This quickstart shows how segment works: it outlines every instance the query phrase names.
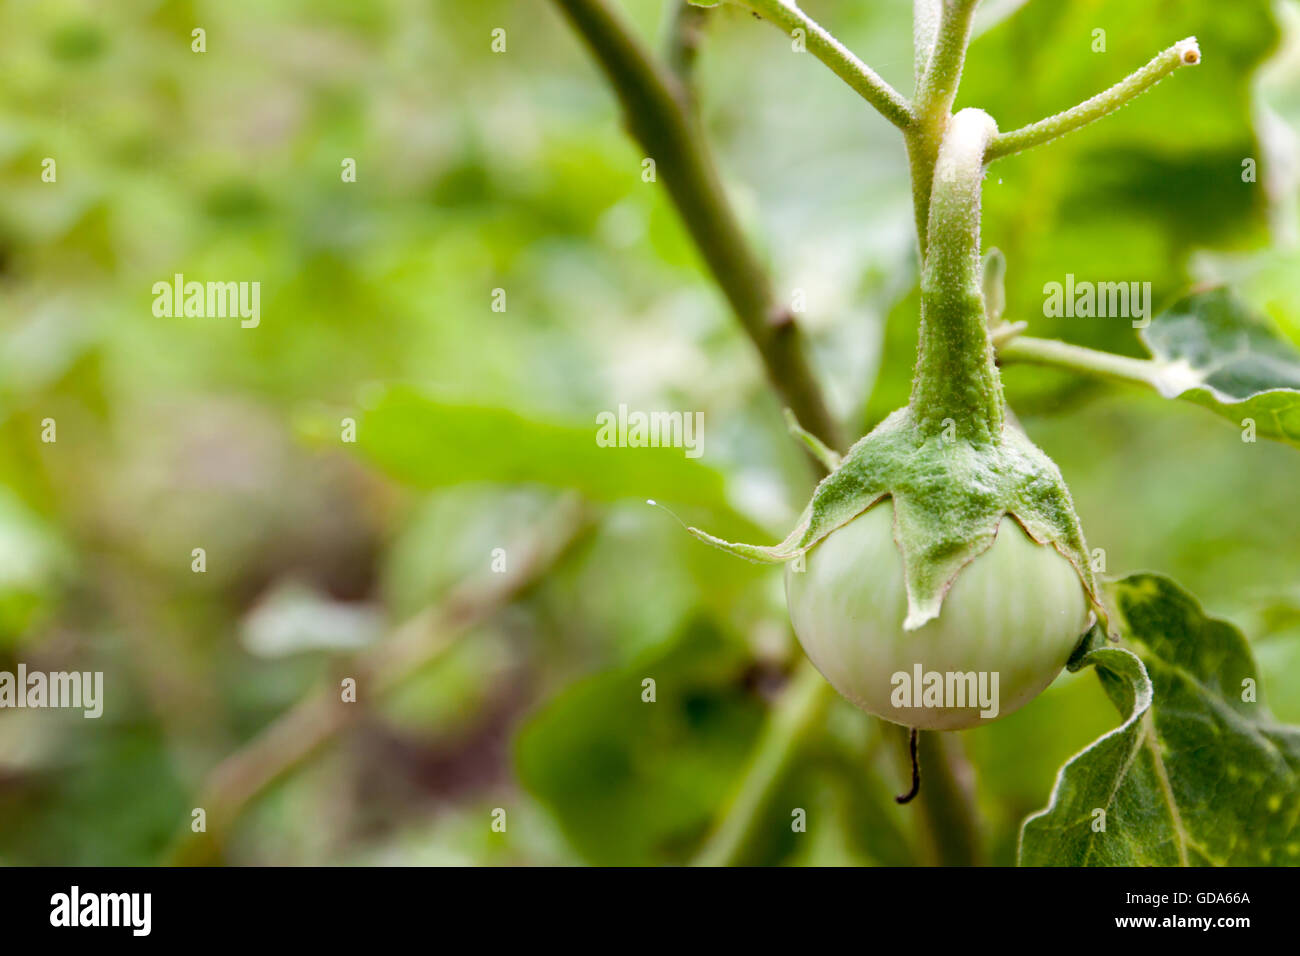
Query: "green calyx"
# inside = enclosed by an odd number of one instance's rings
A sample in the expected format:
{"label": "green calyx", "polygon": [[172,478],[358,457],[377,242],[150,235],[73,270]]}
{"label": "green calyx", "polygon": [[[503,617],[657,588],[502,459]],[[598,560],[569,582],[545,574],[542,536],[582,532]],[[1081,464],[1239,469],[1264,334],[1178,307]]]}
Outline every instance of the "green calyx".
{"label": "green calyx", "polygon": [[980,196],[986,148],[998,129],[985,112],[967,109],[951,117],[939,150],[931,198],[928,245],[921,279],[922,309],[919,353],[911,400],[855,444],[841,462],[823,455],[832,471],[817,487],[797,526],[783,542],[767,547],[727,542],[691,527],[692,535],[753,562],[782,563],[799,557],[831,533],[887,497],[894,503],[894,537],[902,556],[908,606],[904,629],[916,629],[938,616],[947,591],[963,567],[992,545],[1002,518],[1010,514],[1036,543],[1054,548],[1073,565],[1094,608],[1105,617],[1080,525],[1068,490],[1056,465],[1015,426],[1007,423],[1003,395],[986,320],[980,247]]}
{"label": "green calyx", "polygon": [[921,427],[910,407],[896,411],[854,445],[837,469],[820,482],[792,533],[774,547],[726,542],[695,528],[689,529],[696,537],[736,555],[758,562],[781,563],[794,559],[886,497],[892,499],[895,514],[894,537],[902,556],[909,607],[903,627],[914,630],[939,615],[944,596],[963,567],[992,545],[1002,516],[1011,515],[1037,544],[1053,547],[1072,564],[1096,610],[1103,611],[1082,531],[1067,488],[1056,465],[1014,425],[1004,425],[997,441],[976,443],[953,436],[931,435]]}

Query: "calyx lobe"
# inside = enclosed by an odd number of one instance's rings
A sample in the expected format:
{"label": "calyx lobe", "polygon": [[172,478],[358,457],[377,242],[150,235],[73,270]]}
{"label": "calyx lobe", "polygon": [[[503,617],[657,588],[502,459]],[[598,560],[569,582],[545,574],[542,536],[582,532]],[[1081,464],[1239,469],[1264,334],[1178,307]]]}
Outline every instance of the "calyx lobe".
{"label": "calyx lobe", "polygon": [[803,554],[832,532],[887,497],[894,505],[894,537],[901,554],[908,600],[907,629],[916,629],[939,615],[945,593],[963,567],[992,545],[1003,516],[1012,516],[1035,542],[1053,548],[1071,563],[1096,610],[1104,613],[1080,525],[1067,488],[1057,466],[1014,425],[1003,425],[998,441],[973,443],[941,435],[933,436],[915,425],[910,408],[899,409],[853,446],[838,468],[819,483],[795,528],[781,544],[762,546],[726,542],[696,528],[688,529],[698,538],[748,560],[781,564]]}

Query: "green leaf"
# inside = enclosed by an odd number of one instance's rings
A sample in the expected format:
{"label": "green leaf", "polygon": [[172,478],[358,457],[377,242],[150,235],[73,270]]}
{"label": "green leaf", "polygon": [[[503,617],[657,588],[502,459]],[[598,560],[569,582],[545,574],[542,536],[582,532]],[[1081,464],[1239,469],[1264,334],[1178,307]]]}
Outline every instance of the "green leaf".
{"label": "green leaf", "polygon": [[1024,819],[1047,804],[1058,769],[1075,754],[1115,726],[1115,712],[1090,669],[1085,673],[1063,675],[1028,705],[984,727],[961,736],[979,788],[982,827],[990,865],[1014,865]]}
{"label": "green leaf", "polygon": [[1107,586],[1118,625],[1137,653],[1113,646],[1094,649],[1080,663],[1095,665],[1105,691],[1124,716],[1124,722],[1069,761],[1060,772],[1048,807],[1024,821],[1019,862],[1023,865],[1294,865],[1300,862],[1300,728],[1277,724],[1263,704],[1248,643],[1233,625],[1207,616],[1194,599],[1166,577],[1139,573]]}
{"label": "green leaf", "polygon": [[1263,316],[1256,313],[1224,287],[1187,296],[1153,319],[1140,336],[1158,365],[1152,384],[1166,397],[1183,399],[1205,407],[1241,426],[1247,418],[1254,420],[1257,434],[1300,446],[1300,351]]}
{"label": "green leaf", "polygon": [[[567,688],[524,727],[518,738],[517,763],[520,782],[548,808],[573,846],[590,862],[603,865],[684,864],[706,836],[719,806],[729,796],[763,720],[764,705],[744,684],[749,660],[744,648],[728,642],[711,624],[696,620],[667,647],[627,667],[585,680]],[[655,701],[643,701],[645,679],[654,679]]]}
{"label": "green leaf", "polygon": [[[360,453],[392,476],[421,488],[437,488],[468,482],[529,483],[576,490],[595,500],[660,498],[673,503],[726,509],[723,474],[694,458],[687,458],[685,448],[603,447],[597,443],[598,423],[582,424],[548,421],[518,410],[453,402],[408,385],[382,388],[371,397],[357,425],[357,447]],[[327,438],[333,423],[318,423],[314,429]]]}

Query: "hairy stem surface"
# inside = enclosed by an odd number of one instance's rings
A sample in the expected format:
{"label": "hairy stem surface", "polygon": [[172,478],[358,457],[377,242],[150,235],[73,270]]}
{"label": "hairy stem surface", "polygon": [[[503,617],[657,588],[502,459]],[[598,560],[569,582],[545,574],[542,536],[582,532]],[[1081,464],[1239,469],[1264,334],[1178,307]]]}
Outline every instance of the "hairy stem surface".
{"label": "hairy stem surface", "polygon": [[978,0],[916,0],[914,28],[917,87],[913,109],[914,123],[905,132],[913,194],[914,211],[920,251],[923,260],[928,248],[929,209],[934,170],[941,142],[945,134],[960,80],[971,32],[971,25]]}
{"label": "hairy stem surface", "polygon": [[1016,336],[998,348],[998,356],[1001,361],[1056,367],[1114,380],[1146,385],[1162,392],[1161,363],[1147,359],[1141,359],[1100,351],[1055,340]]}
{"label": "hairy stem surface", "polygon": [[1030,125],[994,136],[985,160],[991,161],[1050,141],[1082,127],[1120,108],[1156,84],[1181,66],[1199,64],[1200,51],[1195,37],[1189,37],[1164,50],[1141,68],[1107,90],[1072,108]]}
{"label": "hairy stem surface", "polygon": [[1000,433],[1004,415],[1002,391],[986,322],[980,242],[981,191],[984,173],[983,154],[997,127],[982,110],[965,109],[952,118],[939,152],[931,198],[929,222],[930,242],[922,273],[920,347],[910,406],[917,426],[926,434],[938,434],[955,427],[955,436],[970,442],[992,442]]}
{"label": "hairy stem surface", "polygon": [[824,28],[789,0],[739,0],[748,8],[778,26],[789,35],[794,36],[794,30],[801,30],[807,49],[864,98],[895,126],[905,130],[912,122],[912,110],[906,99],[873,70],[858,58]]}

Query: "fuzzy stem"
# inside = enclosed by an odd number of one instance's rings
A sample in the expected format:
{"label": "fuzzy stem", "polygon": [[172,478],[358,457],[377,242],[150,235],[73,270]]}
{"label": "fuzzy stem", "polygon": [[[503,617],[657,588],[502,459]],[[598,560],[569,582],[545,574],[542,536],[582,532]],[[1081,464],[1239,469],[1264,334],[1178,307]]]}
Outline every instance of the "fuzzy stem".
{"label": "fuzzy stem", "polygon": [[914,123],[905,132],[912,184],[914,211],[920,251],[923,259],[927,251],[929,214],[934,171],[940,146],[948,125],[960,80],[977,0],[917,0],[914,16],[914,35],[916,63],[918,75],[914,107]]}
{"label": "fuzzy stem", "polygon": [[1200,51],[1195,37],[1189,37],[1163,51],[1141,68],[1107,90],[1072,108],[1025,127],[996,135],[990,145],[986,158],[988,162],[1050,141],[1075,130],[1119,109],[1183,65],[1197,65],[1200,61]]}
{"label": "fuzzy stem", "polygon": [[997,439],[1004,417],[1002,390],[986,321],[980,243],[981,190],[984,173],[983,156],[997,126],[985,112],[966,108],[951,119],[939,151],[929,211],[929,244],[921,279],[921,317],[919,357],[910,405],[915,423],[927,436],[943,433],[950,419],[961,439],[979,443]]}
{"label": "fuzzy stem", "polygon": [[1004,362],[1013,362],[1063,368],[1109,379],[1145,385],[1164,393],[1160,363],[1153,360],[1135,358],[1096,350],[1059,341],[1020,336],[1016,336],[998,348],[998,358]]}
{"label": "fuzzy stem", "polygon": [[966,52],[970,39],[972,20],[979,0],[944,0],[941,14],[926,67],[916,92],[915,113],[923,120],[945,117],[950,114],[960,81]]}
{"label": "fuzzy stem", "polygon": [[677,78],[654,62],[620,15],[604,0],[554,0],[590,48],[622,104],[628,129],[655,162],[672,202],[736,316],[758,350],[771,386],[804,426],[832,447],[844,447],[841,433],[823,397],[808,360],[806,342],[791,312],[776,300],[767,273],[750,246],[730,206],[687,95]]}
{"label": "fuzzy stem", "polygon": [[789,0],[737,0],[742,4],[779,27],[789,35],[797,28],[804,32],[807,50],[825,64],[893,124],[901,129],[907,129],[912,121],[912,112],[908,101],[887,82],[858,58],[824,28]]}
{"label": "fuzzy stem", "polygon": [[913,28],[914,46],[914,70],[917,91],[919,91],[933,52],[938,33],[942,10],[942,0],[914,0]]}

